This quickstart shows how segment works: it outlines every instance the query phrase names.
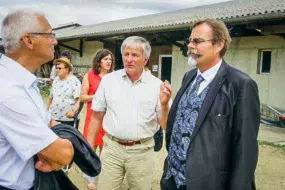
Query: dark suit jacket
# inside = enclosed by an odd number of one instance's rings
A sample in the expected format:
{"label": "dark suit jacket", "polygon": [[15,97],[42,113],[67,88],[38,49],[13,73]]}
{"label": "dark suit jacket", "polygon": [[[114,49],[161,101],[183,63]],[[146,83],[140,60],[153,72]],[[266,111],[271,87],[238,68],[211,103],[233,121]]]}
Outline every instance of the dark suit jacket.
{"label": "dark suit jacket", "polygon": [[[256,167],[258,155],[258,150],[257,137],[259,128],[260,114],[260,105],[257,85],[248,75],[230,66],[224,60],[217,74],[211,83],[207,94],[201,107],[194,131],[191,137],[191,143],[188,149],[186,164],[186,185],[188,190],[248,190],[255,189],[254,178],[254,172]],[[168,151],[174,121],[179,101],[188,86],[197,74],[197,68],[184,74],[182,85],[175,98],[169,113],[166,132],[166,146]],[[167,166],[165,163],[163,178],[166,174]]]}

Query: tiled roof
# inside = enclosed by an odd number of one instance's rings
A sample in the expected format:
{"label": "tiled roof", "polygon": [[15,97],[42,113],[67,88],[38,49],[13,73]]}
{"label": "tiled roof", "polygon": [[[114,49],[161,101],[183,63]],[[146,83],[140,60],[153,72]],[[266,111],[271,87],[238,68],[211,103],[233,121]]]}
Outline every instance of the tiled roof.
{"label": "tiled roof", "polygon": [[171,28],[176,28],[184,26],[188,26],[199,19],[208,18],[213,18],[225,21],[226,22],[232,22],[243,19],[245,21],[249,19],[264,19],[268,16],[273,16],[281,13],[284,20],[285,16],[285,0],[237,0],[235,1],[231,1],[196,7],[174,11],[150,15],[120,20],[87,26],[82,26],[72,30],[66,31],[56,31],[57,39],[61,40],[66,39],[84,37],[108,35],[125,33],[166,29]]}

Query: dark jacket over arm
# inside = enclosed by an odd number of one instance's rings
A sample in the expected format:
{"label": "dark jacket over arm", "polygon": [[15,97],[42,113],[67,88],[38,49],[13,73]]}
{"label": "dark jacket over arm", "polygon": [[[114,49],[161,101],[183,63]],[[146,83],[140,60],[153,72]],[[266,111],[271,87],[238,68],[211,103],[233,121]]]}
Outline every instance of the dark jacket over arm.
{"label": "dark jacket over arm", "polygon": [[[101,163],[99,158],[91,147],[78,130],[68,125],[63,124],[59,124],[51,129],[61,138],[70,140],[72,142],[74,149],[74,155],[73,160],[80,169],[86,174],[93,177],[99,175],[101,168]],[[36,170],[34,188],[36,190],[77,190],[78,188],[73,184],[62,170],[46,173]]]}

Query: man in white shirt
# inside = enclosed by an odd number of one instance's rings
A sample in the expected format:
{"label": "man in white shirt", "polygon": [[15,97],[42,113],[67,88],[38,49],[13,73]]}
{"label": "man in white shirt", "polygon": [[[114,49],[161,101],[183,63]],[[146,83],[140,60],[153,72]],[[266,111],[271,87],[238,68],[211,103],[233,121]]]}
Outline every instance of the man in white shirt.
{"label": "man in white shirt", "polygon": [[105,131],[104,142],[104,147],[101,154],[102,166],[102,171],[99,176],[98,189],[116,189],[120,187],[125,175],[130,189],[136,189],[147,190],[151,189],[152,173],[154,158],[154,144],[153,135],[159,129],[159,125],[165,130],[169,108],[168,103],[171,96],[171,86],[167,81],[163,83],[158,79],[152,75],[143,70],[150,56],[151,48],[148,41],[141,37],[133,36],[124,40],[121,49],[124,65],[124,69],[106,75],[102,80],[92,102],[92,106],[93,112],[88,133],[88,142],[92,145],[98,133],[100,125],[103,119],[103,127]]}
{"label": "man in white shirt", "polygon": [[[3,21],[1,30],[3,45],[5,49],[6,55],[1,54],[0,63],[0,87],[6,90],[0,92],[0,189],[19,189],[23,190],[32,189],[35,177],[35,168],[41,171],[46,172],[60,169],[62,166],[70,163],[74,154],[73,146],[69,140],[60,138],[49,129],[58,123],[52,120],[41,97],[37,84],[38,80],[33,74],[41,65],[53,59],[54,55],[54,47],[57,43],[51,27],[46,19],[41,13],[30,10],[18,10],[18,11],[8,14]],[[33,155],[38,155],[39,161],[34,164]]]}

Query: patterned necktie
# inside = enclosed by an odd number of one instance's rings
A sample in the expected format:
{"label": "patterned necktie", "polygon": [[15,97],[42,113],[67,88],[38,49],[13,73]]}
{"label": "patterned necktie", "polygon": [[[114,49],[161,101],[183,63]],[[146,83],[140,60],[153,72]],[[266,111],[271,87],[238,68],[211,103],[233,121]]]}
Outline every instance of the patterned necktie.
{"label": "patterned necktie", "polygon": [[192,87],[188,94],[188,96],[196,96],[198,95],[198,91],[201,83],[202,82],[204,81],[204,77],[203,79],[202,75],[198,75],[196,79],[196,81],[194,85]]}

